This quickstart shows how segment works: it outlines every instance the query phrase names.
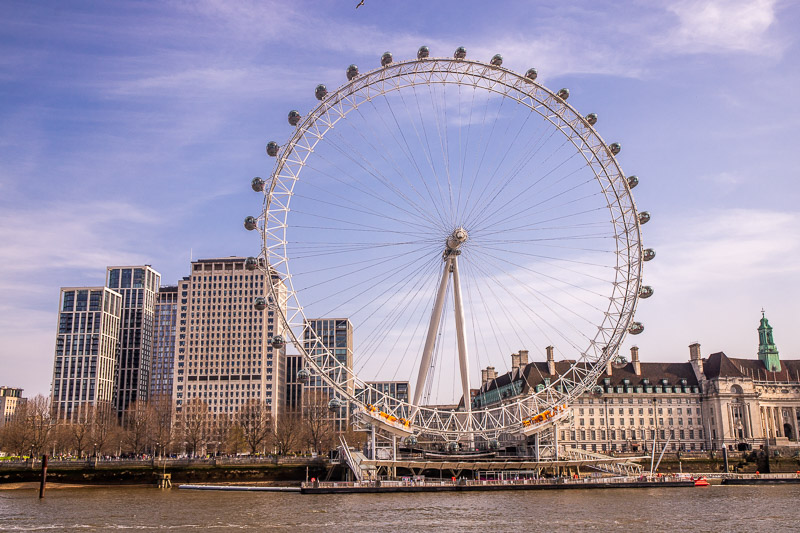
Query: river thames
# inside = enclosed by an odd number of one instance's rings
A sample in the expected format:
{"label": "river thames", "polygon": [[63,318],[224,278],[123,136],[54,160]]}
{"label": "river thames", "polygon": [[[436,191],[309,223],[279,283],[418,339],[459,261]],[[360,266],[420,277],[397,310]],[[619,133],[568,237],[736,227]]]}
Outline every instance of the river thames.
{"label": "river thames", "polygon": [[35,490],[0,490],[0,531],[103,531],[124,529],[194,531],[209,529],[262,531],[396,531],[404,533],[422,531],[508,532],[525,530],[544,531],[662,531],[675,528],[684,531],[767,532],[797,531],[800,527],[800,485],[786,486],[715,486],[704,488],[623,489],[556,491],[414,494],[322,495],[314,496],[291,493],[190,491],[147,488],[86,488],[49,490],[44,500],[39,501]]}

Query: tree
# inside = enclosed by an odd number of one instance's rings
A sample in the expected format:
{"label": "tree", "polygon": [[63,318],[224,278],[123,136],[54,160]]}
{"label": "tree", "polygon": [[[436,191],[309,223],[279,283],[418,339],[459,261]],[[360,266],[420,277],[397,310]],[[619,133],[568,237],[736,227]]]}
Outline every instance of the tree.
{"label": "tree", "polygon": [[148,409],[142,404],[138,402],[132,402],[126,411],[124,419],[125,423],[124,432],[125,440],[130,450],[136,455],[144,453],[150,444],[151,432],[151,420],[152,410]]}
{"label": "tree", "polygon": [[94,418],[94,409],[88,406],[79,411],[76,417],[72,420],[67,421],[58,428],[56,432],[62,437],[61,439],[62,444],[67,443],[79,458],[83,457],[84,453],[90,446],[90,440],[92,439]]}
{"label": "tree", "polygon": [[49,398],[40,394],[28,400],[25,405],[26,421],[30,431],[30,446],[34,455],[39,455],[46,451],[51,439],[53,428],[53,423],[51,416],[50,402]]}
{"label": "tree", "polygon": [[92,434],[91,438],[93,444],[96,448],[98,453],[113,453],[117,442],[121,447],[122,436],[115,409],[111,403],[103,401],[96,404],[93,410]]}
{"label": "tree", "polygon": [[286,411],[283,415],[279,416],[276,422],[272,428],[272,432],[270,440],[279,455],[285,455],[292,451],[296,451],[303,439],[303,423],[301,415],[295,411]]}
{"label": "tree", "polygon": [[328,404],[329,400],[328,395],[322,394],[319,390],[312,394],[307,393],[308,391],[304,391],[303,398],[303,425],[307,442],[311,450],[319,453],[323,453],[329,450],[333,446],[335,435],[335,431],[332,413]]}
{"label": "tree", "polygon": [[243,439],[253,455],[263,448],[273,431],[270,411],[265,402],[254,399],[250,399],[242,406],[237,414],[237,419],[238,425],[241,429]]}
{"label": "tree", "polygon": [[209,431],[209,407],[207,403],[197,398],[193,398],[184,404],[181,415],[181,420],[183,435],[187,448],[187,453],[196,457],[201,448],[203,448],[207,440]]}
{"label": "tree", "polygon": [[28,424],[28,409],[27,402],[23,402],[18,405],[14,415],[11,420],[4,425],[2,429],[0,447],[5,450],[11,451],[20,456],[27,454],[31,449],[31,429]]}
{"label": "tree", "polygon": [[167,454],[174,440],[174,429],[172,417],[172,403],[170,398],[159,397],[149,403],[147,408],[150,412],[149,418],[151,422],[150,437],[150,442],[155,443],[155,455],[161,455]]}

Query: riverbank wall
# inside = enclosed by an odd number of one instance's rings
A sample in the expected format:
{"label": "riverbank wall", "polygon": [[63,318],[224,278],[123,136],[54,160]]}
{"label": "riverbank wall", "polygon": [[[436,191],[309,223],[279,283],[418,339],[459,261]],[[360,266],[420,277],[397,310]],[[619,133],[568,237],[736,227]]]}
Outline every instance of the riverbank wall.
{"label": "riverbank wall", "polygon": [[[114,464],[114,462],[101,462],[96,465],[52,465],[48,467],[47,476],[48,482],[69,484],[130,485],[155,484],[158,475],[165,473],[171,475],[172,483],[251,482],[297,486],[308,478],[326,478],[329,466],[325,461],[275,464],[271,462],[244,464],[215,464],[211,462],[164,465],[156,461],[137,464]],[[0,469],[0,484],[21,483],[38,481],[41,475],[39,463],[32,465],[3,465]],[[334,470],[333,475],[339,474]]]}

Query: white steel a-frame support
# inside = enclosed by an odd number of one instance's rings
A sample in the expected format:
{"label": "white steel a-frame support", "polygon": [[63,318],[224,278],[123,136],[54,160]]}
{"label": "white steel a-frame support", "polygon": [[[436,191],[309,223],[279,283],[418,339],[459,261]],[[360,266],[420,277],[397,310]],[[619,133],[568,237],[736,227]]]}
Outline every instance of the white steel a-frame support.
{"label": "white steel a-frame support", "polygon": [[417,379],[414,394],[413,405],[419,406],[426,383],[443,310],[445,297],[451,273],[453,278],[456,332],[462,388],[464,403],[464,409],[468,414],[466,420],[470,420],[471,405],[468,362],[468,356],[462,295],[458,267],[458,256],[460,252],[460,246],[467,240],[467,232],[462,228],[458,228],[447,238],[445,251],[443,256],[444,260],[443,270],[432,312]]}

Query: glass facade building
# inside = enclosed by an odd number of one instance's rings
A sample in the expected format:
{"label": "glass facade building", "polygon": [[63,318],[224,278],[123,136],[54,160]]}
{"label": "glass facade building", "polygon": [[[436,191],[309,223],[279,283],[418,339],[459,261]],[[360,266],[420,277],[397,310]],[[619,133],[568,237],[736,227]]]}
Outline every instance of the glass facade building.
{"label": "glass facade building", "polygon": [[[315,318],[307,320],[303,341],[305,351],[313,357],[322,355],[328,351],[333,354],[337,361],[352,371],[353,367],[353,327],[348,318]],[[322,377],[312,374],[307,384],[303,385],[302,394],[303,402],[314,401],[326,401],[334,398],[334,390],[323,382]],[[336,431],[346,431],[349,424],[350,407],[348,402],[344,401],[342,407],[332,411]],[[330,378],[348,390],[350,394],[354,394],[354,386],[352,380],[348,380],[345,372],[331,374]],[[318,344],[315,337],[320,340]]]}
{"label": "glass facade building", "polygon": [[117,357],[122,307],[122,296],[117,292],[104,287],[61,288],[51,396],[51,404],[54,416],[60,419],[73,419],[81,415],[87,406],[112,405],[114,397]]}
{"label": "glass facade building", "polygon": [[143,404],[148,401],[152,357],[156,299],[161,280],[160,274],[147,264],[140,266],[117,266],[107,267],[107,277],[106,286],[122,295],[122,310],[120,318],[120,332],[117,362],[117,386],[115,402],[118,415],[122,418],[130,405],[136,402]]}
{"label": "glass facade building", "polygon": [[153,348],[150,378],[150,399],[159,401],[165,399],[171,402],[173,393],[173,379],[178,303],[178,286],[162,286],[156,296],[155,319],[153,341]]}

